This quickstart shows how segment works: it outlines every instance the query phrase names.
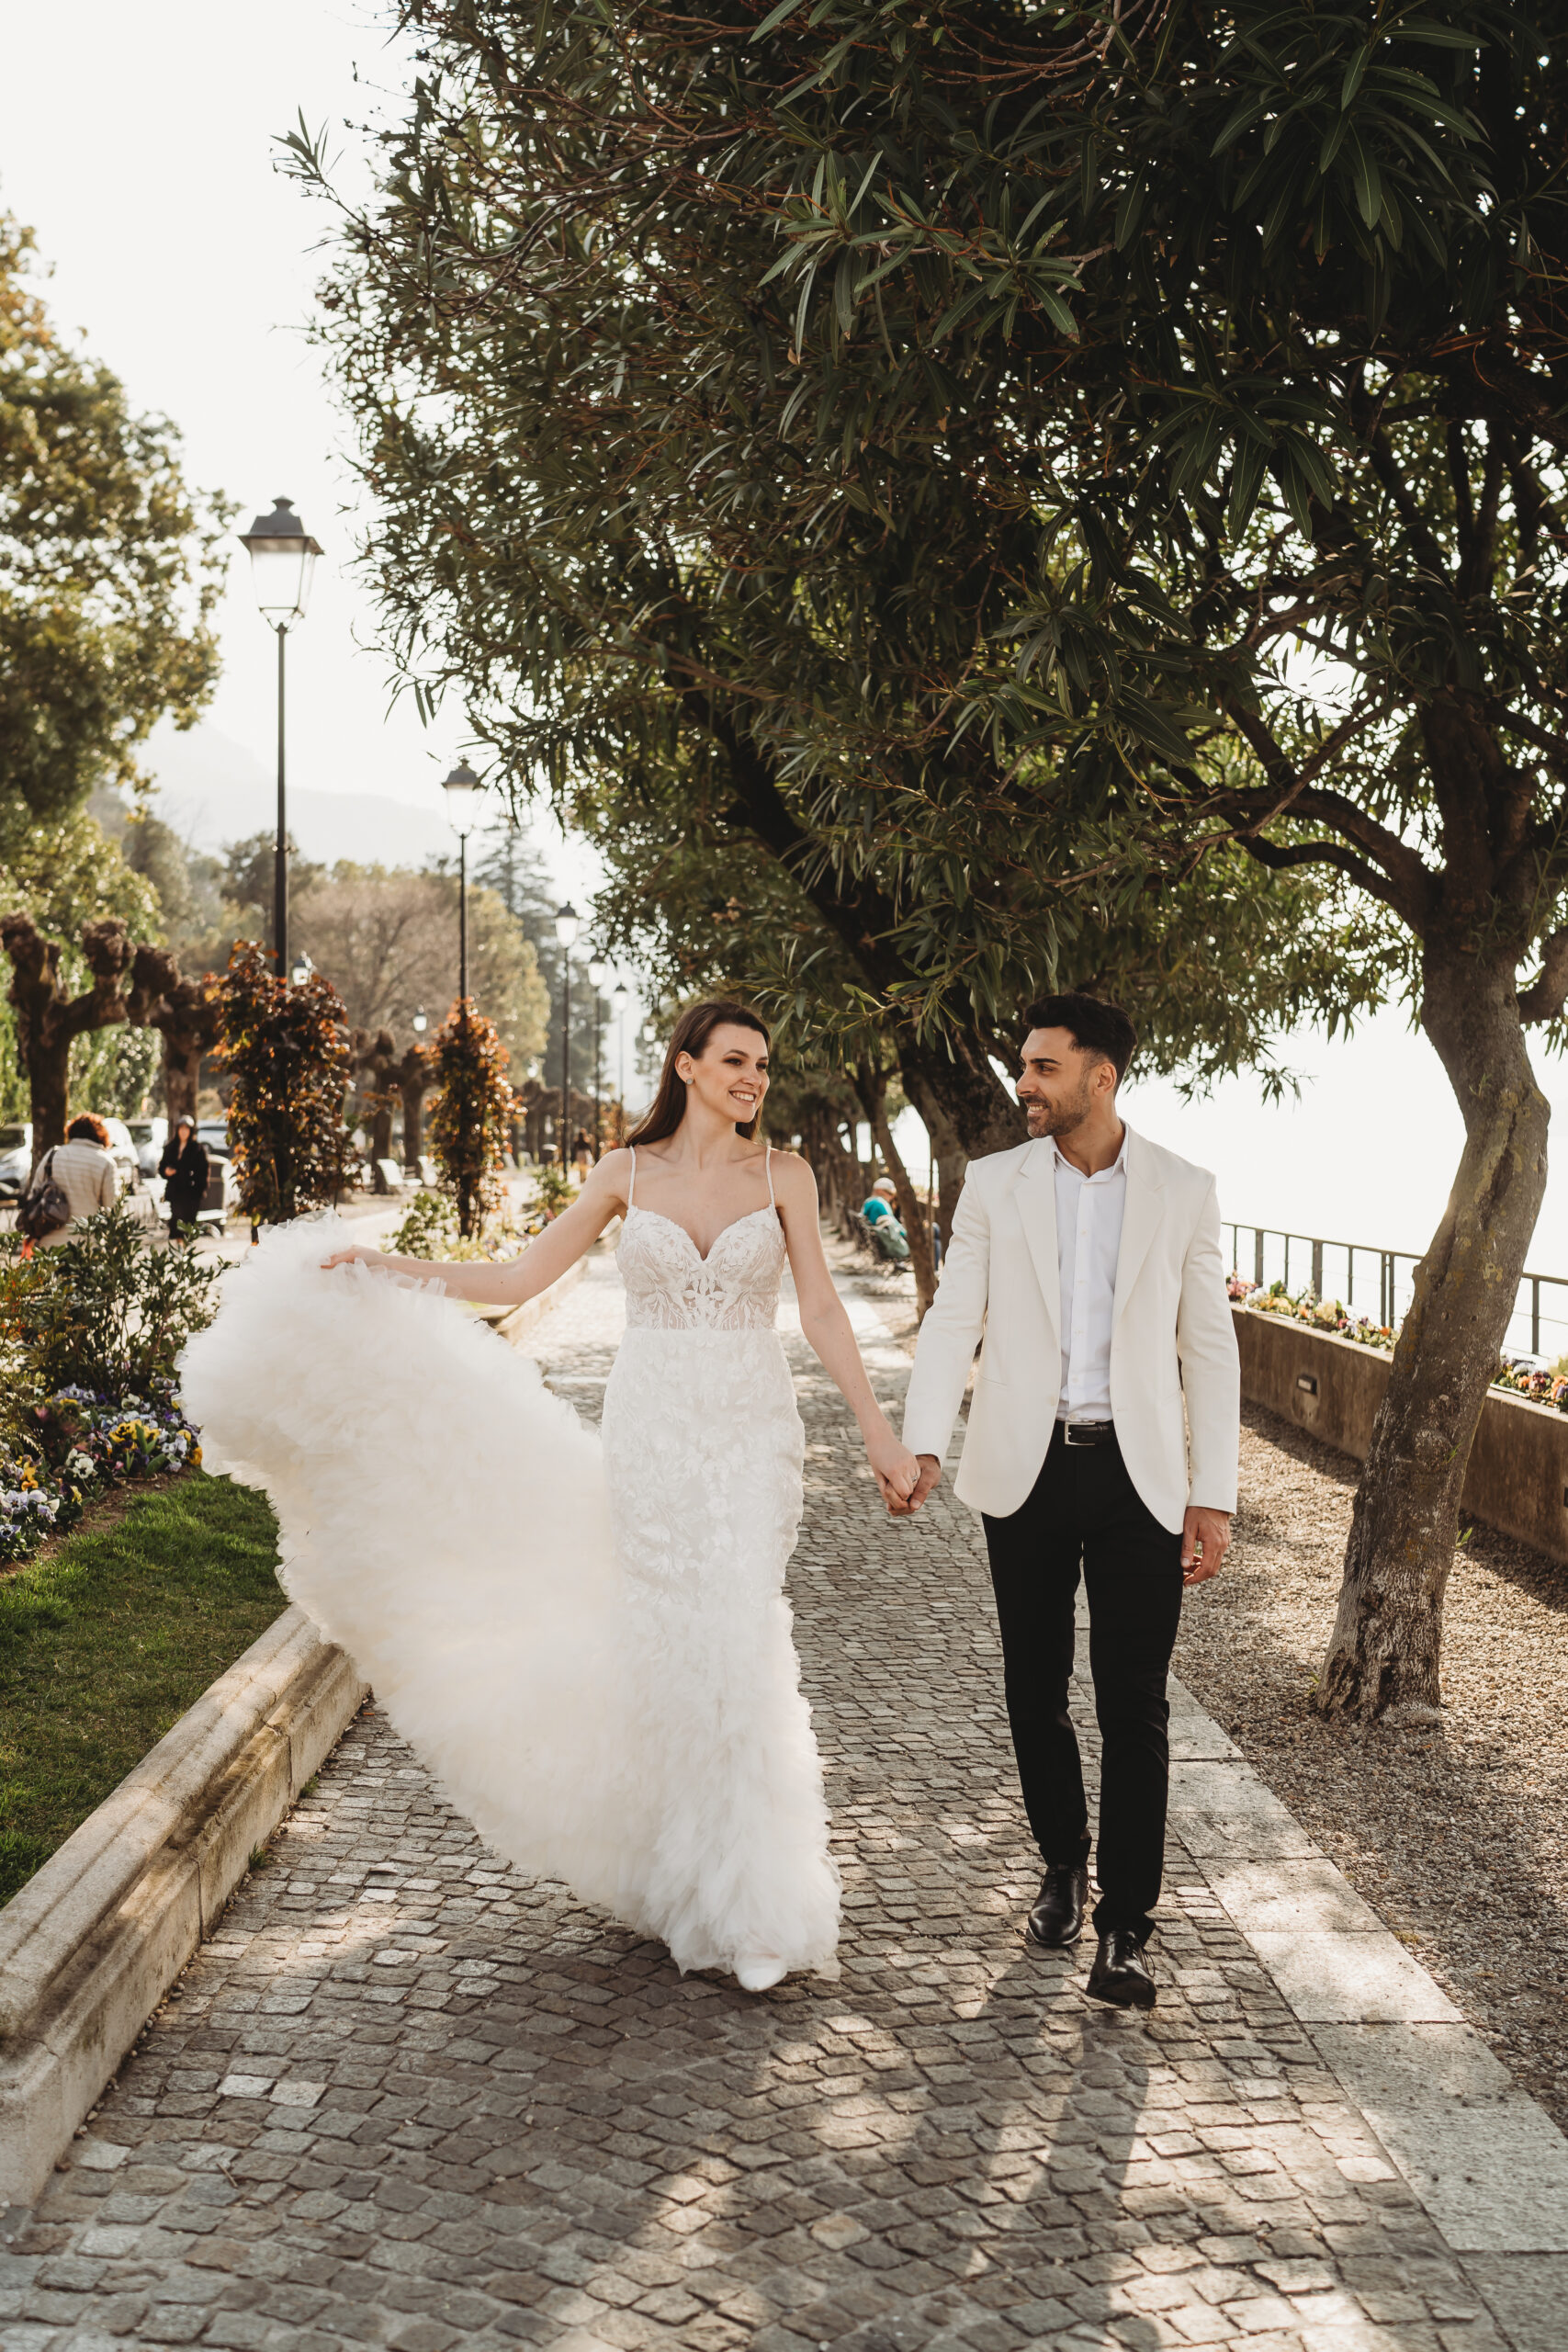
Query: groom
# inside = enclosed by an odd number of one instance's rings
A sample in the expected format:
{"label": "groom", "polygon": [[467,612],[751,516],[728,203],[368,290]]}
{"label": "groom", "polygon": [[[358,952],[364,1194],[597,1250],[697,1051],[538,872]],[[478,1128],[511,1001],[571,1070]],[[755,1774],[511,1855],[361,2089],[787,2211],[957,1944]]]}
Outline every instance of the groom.
{"label": "groom", "polygon": [[1168,1773],[1167,1677],[1185,1587],[1217,1574],[1227,1548],[1237,1483],[1240,1370],[1225,1289],[1213,1177],[1125,1127],[1116,1100],[1137,1035],[1120,1007],[1070,992],[1029,1007],[1018,1087],[1031,1141],[969,1163],[939,1291],[920,1330],[902,1432],[923,1472],[908,1510],[935,1487],[978,1342],[984,1338],[955,1492],[982,1513],[1002,1641],[1007,1703],[1024,1802],[1045,1875],[1025,1934],[1037,1947],[1070,1947],[1083,1934],[1090,1838],[1079,1754],[1068,1708],[1080,1566],[1089,1611],[1089,1658],[1103,1750],[1090,1996],[1121,2007],[1153,2007],[1156,1990],[1144,1955],[1161,1884]]}

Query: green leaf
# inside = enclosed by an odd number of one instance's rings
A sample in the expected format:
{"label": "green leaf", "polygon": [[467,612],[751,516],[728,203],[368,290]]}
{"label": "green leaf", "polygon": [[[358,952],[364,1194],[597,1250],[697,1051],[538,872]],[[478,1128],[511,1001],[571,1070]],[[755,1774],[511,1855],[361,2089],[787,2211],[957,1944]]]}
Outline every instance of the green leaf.
{"label": "green leaf", "polygon": [[1348,134],[1347,146],[1358,208],[1364,224],[1370,229],[1376,225],[1382,210],[1382,179],[1375,159],[1369,154],[1357,133],[1353,130]]}
{"label": "green leaf", "polygon": [[1238,539],[1245,531],[1252,514],[1266,475],[1269,447],[1249,437],[1239,442],[1235,451],[1226,510],[1226,526],[1232,540]]}
{"label": "green leaf", "polygon": [[750,45],[761,40],[788,17],[800,4],[800,0],[780,0],[778,4],[756,28],[750,38]]}

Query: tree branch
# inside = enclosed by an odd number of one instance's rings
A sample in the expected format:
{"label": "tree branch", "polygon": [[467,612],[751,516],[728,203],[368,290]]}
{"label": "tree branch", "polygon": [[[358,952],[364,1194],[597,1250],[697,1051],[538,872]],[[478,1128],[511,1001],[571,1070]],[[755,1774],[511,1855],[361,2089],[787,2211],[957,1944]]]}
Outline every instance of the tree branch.
{"label": "tree branch", "polygon": [[[1308,783],[1304,773],[1299,775],[1258,714],[1227,700],[1229,713],[1256,752],[1270,782],[1270,788],[1224,794],[1222,804],[1240,817],[1249,816],[1255,828],[1292,814],[1328,825],[1344,837],[1368,864],[1382,871],[1372,893],[1396,911],[1419,937],[1429,920],[1436,880],[1416,852],[1347,797],[1331,789]],[[1328,747],[1323,746],[1310,765],[1320,766]]]}
{"label": "tree branch", "polygon": [[1325,864],[1347,876],[1370,895],[1403,917],[1399,898],[1384,876],[1339,842],[1326,842],[1282,845],[1272,842],[1259,835],[1243,834],[1238,837],[1242,850],[1270,870],[1280,871],[1310,864]]}
{"label": "tree branch", "polygon": [[1518,993],[1517,1001],[1521,1020],[1528,1024],[1550,1021],[1561,1014],[1568,999],[1568,928],[1558,928],[1542,944],[1540,974],[1529,987]]}

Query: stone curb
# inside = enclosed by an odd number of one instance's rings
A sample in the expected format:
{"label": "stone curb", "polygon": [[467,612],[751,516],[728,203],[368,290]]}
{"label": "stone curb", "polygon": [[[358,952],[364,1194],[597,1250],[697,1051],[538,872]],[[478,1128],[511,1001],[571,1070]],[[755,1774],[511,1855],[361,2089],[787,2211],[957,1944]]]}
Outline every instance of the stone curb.
{"label": "stone curb", "polygon": [[0,2202],[29,2206],[170,1984],[216,1925],[255,1847],[269,1838],[367,1695],[345,1654],[323,1639],[299,1606],[292,1606],[220,1678],[0,1913]]}

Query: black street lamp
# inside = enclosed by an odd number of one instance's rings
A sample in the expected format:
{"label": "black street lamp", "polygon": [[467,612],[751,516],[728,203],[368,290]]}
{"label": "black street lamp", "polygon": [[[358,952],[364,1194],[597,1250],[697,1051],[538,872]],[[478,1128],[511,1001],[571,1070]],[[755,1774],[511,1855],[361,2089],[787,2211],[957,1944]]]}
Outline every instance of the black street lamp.
{"label": "black street lamp", "polygon": [[622,1137],[624,1142],[626,1127],[625,1091],[626,1013],[630,1000],[629,993],[624,982],[618,982],[612,996],[612,1007],[617,1021],[618,1054],[618,1098]]}
{"label": "black street lamp", "polygon": [[587,975],[593,995],[593,1069],[592,1087],[594,1108],[594,1125],[593,1146],[595,1161],[602,1154],[601,1054],[600,1023],[601,1019],[600,991],[608,974],[608,968],[603,958],[595,957],[588,963]]}
{"label": "black street lamp", "polygon": [[467,881],[466,862],[467,837],[474,823],[479,796],[482,789],[479,778],[466,762],[458,762],[444,780],[448,818],[460,841],[459,897],[459,1002],[466,1005],[468,993],[468,978]]}
{"label": "black street lamp", "polygon": [[560,1158],[563,1173],[569,1169],[570,1158],[570,953],[579,934],[581,921],[569,900],[558,910],[553,922],[557,938],[563,950],[563,1032]]}
{"label": "black street lamp", "polygon": [[288,858],[285,738],[285,648],[287,634],[305,617],[315,562],[321,551],[317,542],[307,533],[289,499],[279,496],[271,514],[257,517],[249,532],[239,536],[251,558],[254,587],[262,616],[277,639],[276,813],[275,860],[274,951],[276,974],[281,980],[288,971]]}

